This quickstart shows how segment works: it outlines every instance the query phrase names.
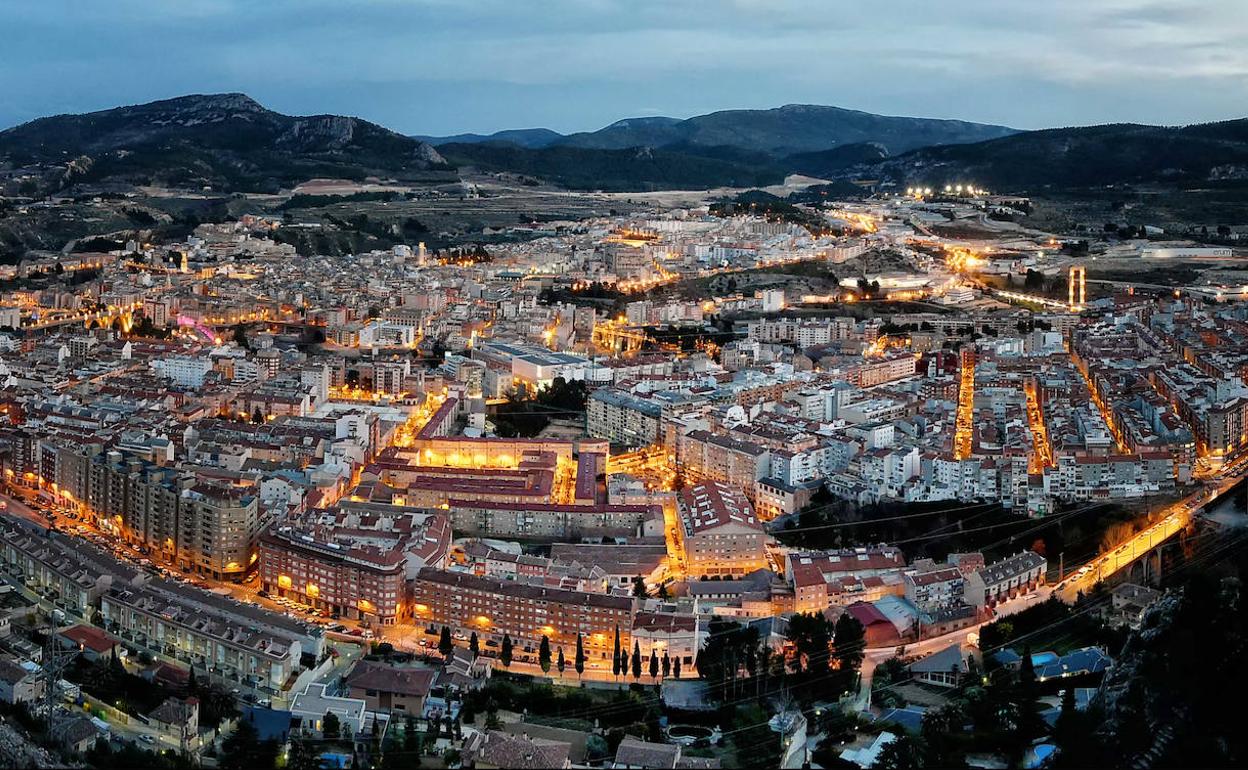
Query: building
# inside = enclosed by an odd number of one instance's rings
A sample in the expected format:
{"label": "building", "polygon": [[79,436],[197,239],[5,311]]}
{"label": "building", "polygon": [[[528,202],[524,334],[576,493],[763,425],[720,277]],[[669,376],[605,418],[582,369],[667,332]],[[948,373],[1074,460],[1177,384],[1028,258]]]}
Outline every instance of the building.
{"label": "building", "polygon": [[311,512],[297,525],[284,524],[270,529],[260,539],[260,583],[265,590],[330,612],[333,616],[391,625],[406,615],[406,584],[423,565],[442,566],[449,550],[451,531],[446,517],[440,513],[429,513],[391,506],[349,503],[336,510]]}
{"label": "building", "polygon": [[511,770],[550,770],[570,767],[570,745],[564,742],[533,739],[523,736],[516,736],[500,731],[489,731],[475,748],[474,766],[482,770],[504,769]]}
{"label": "building", "polygon": [[1032,551],[1025,551],[987,566],[971,574],[965,581],[965,601],[978,608],[992,607],[1004,600],[1015,597],[1035,588],[1043,582],[1047,564],[1045,558]]}
{"label": "building", "polygon": [[661,404],[631,394],[625,391],[608,388],[599,388],[591,393],[587,403],[587,431],[589,435],[606,439],[615,444],[631,448],[657,444],[662,410]]}
{"label": "building", "polygon": [[0,701],[12,705],[34,703],[44,696],[45,681],[36,670],[29,669],[12,660],[6,659],[0,659]]}
{"label": "building", "polygon": [[942,567],[928,570],[908,573],[905,577],[905,598],[924,613],[962,603],[965,579],[957,567]]}
{"label": "building", "polygon": [[514,643],[516,659],[536,659],[541,637],[547,637],[553,647],[563,646],[566,654],[575,650],[577,635],[581,635],[586,655],[591,664],[604,662],[609,669],[617,628],[624,643],[628,643],[636,601],[630,597],[578,592],[425,567],[420,570],[412,586],[414,622],[435,631],[446,625],[465,642],[470,633],[477,632],[484,654],[494,654],[505,635]]}
{"label": "building", "polygon": [[709,482],[684,488],[678,499],[680,526],[676,531],[690,577],[712,576],[738,577],[768,566],[765,545],[767,539],[763,524],[755,515],[750,501],[739,491],[719,482]]}
{"label": "building", "polygon": [[395,711],[419,717],[423,713],[425,701],[433,687],[437,671],[427,668],[401,667],[382,663],[360,660],[343,679],[347,694],[350,698],[364,701],[369,711]]}
{"label": "building", "polygon": [[106,630],[124,634],[133,645],[235,681],[275,692],[285,684],[292,674],[300,670],[301,657],[305,652],[315,658],[322,653],[323,636],[320,630],[287,617],[178,583],[155,580],[143,586],[110,587],[100,599],[100,611]]}

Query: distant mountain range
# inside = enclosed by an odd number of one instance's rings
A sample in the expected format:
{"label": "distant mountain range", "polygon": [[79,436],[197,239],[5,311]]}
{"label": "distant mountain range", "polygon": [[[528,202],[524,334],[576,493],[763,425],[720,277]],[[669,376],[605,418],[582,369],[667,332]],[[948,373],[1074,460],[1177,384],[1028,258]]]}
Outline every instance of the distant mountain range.
{"label": "distant mountain range", "polygon": [[329,115],[296,118],[270,111],[243,94],[189,96],[86,114],[47,117],[0,132],[0,186],[33,174],[40,178],[39,193],[70,189],[79,184],[107,188],[149,184],[230,191],[278,191],[315,177],[361,179],[372,176],[403,181],[448,181],[457,170],[508,173],[527,183],[547,182],[573,189],[631,190],[763,186],[795,173],[831,180],[936,186],[951,182],[973,182],[1002,192],[1144,183],[1248,185],[1248,119],[1176,128],[1125,124],[1021,132],[1007,127],[948,120],[883,116],[833,107],[794,104],[768,110],[729,110],[687,119],[648,117],[620,120],[598,131],[564,135],[542,128],[440,137],[407,137],[361,119]]}
{"label": "distant mountain range", "polygon": [[422,178],[432,171],[451,170],[440,154],[430,145],[357,118],[330,115],[293,117],[268,110],[244,94],[190,95],[189,96],[79,115],[63,115],[38,119],[0,132],[0,169],[35,166],[60,177],[46,180],[54,186],[85,182],[101,184],[161,185],[197,188],[207,185],[217,190],[277,191],[314,177],[361,179],[371,174],[402,178]]}
{"label": "distant mountain range", "polygon": [[930,145],[975,142],[1014,134],[1017,130],[1006,127],[951,120],[885,116],[828,106],[808,105],[790,105],[764,110],[726,110],[691,118],[649,117],[623,119],[596,131],[562,135],[548,129],[503,131],[488,135],[464,134],[447,137],[417,137],[436,146],[453,143],[508,142],[532,149],[558,145],[595,149],[664,148],[676,146],[731,147],[781,157],[792,154],[827,150],[844,145],[871,142],[881,144],[891,155]]}

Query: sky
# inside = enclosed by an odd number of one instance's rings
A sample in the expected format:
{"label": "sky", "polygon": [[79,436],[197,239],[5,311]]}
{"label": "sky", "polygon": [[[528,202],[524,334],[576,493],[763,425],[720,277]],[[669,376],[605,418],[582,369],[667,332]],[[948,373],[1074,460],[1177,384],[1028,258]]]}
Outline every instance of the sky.
{"label": "sky", "polygon": [[1051,0],[1023,3],[994,0],[574,0],[1,0],[0,5],[0,129],[49,114],[89,111],[187,94],[241,91],[280,113],[356,115],[408,134],[445,134],[543,126],[563,132],[594,130],[622,118],[650,115],[687,117],[722,109],[772,107],[790,103],[826,104],[886,114],[965,119],[1026,129],[1110,122],[1186,124],[1248,115],[1248,0]]}

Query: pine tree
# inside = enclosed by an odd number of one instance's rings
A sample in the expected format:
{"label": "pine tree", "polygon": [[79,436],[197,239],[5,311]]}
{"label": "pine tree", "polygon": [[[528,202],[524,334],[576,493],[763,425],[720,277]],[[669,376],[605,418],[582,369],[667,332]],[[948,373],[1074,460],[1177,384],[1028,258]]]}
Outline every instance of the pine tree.
{"label": "pine tree", "polygon": [[585,669],[586,659],[583,643],[582,635],[578,632],[577,636],[575,657],[574,662],[574,668],[580,678],[583,675]]}
{"label": "pine tree", "polygon": [[548,637],[543,634],[539,648],[539,664],[544,674],[548,674],[551,666],[551,660],[552,656],[550,644]]}
{"label": "pine tree", "polygon": [[657,651],[652,647],[649,662],[649,673],[653,681],[657,679],[660,667],[659,659],[657,655]]}
{"label": "pine tree", "polygon": [[677,657],[673,659],[672,670],[673,677],[676,679],[679,679],[681,675],[681,657]]}
{"label": "pine tree", "polygon": [[453,651],[453,643],[451,633],[449,627],[443,625],[438,646],[438,650],[447,661]]}
{"label": "pine tree", "polygon": [[618,677],[624,668],[624,663],[622,659],[621,642],[619,628],[616,624],[615,631],[613,661],[613,666],[612,668],[613,676]]}
{"label": "pine tree", "polygon": [[557,651],[557,658],[556,667],[559,673],[561,678],[566,668],[566,662],[562,646],[560,646]]}
{"label": "pine tree", "polygon": [[665,651],[661,661],[662,676],[667,679],[671,673],[672,661],[665,649]]}
{"label": "pine tree", "polygon": [[474,630],[471,634],[469,642],[469,648],[473,662],[479,657],[480,651],[480,643],[477,634]]}
{"label": "pine tree", "polygon": [[505,668],[509,668],[512,662],[513,656],[513,644],[509,636],[505,634],[501,644],[500,659]]}
{"label": "pine tree", "polygon": [[635,639],[631,660],[631,668],[634,679],[639,680],[642,673],[642,660],[638,643]]}

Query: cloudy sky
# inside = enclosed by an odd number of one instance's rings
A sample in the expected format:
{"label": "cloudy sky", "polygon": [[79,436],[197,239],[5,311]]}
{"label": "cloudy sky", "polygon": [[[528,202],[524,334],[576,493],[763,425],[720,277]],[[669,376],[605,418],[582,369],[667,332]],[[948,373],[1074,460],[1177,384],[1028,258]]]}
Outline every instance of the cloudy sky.
{"label": "cloudy sky", "polygon": [[0,5],[0,128],[49,114],[86,111],[192,93],[243,91],[276,110],[293,114],[335,113],[359,115],[404,132],[436,134],[543,126],[566,132],[595,129],[622,117],[659,114],[684,117],[727,108],[763,108],[789,103],[828,104],[888,114],[957,118],[1029,128],[1118,121],[1188,123],[1248,115],[1248,0],[1047,0],[1031,4],[990,0],[310,0],[1,0]]}

